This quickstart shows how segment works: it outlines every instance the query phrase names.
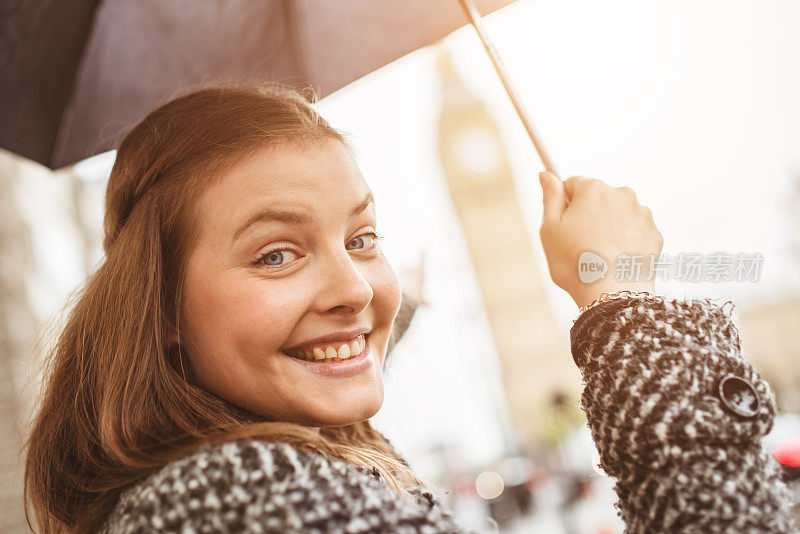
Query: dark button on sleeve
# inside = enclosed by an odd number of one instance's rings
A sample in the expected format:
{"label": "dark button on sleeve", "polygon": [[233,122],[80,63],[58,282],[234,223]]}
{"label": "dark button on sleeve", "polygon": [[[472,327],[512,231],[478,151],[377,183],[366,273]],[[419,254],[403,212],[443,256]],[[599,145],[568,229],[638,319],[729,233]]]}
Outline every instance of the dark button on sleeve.
{"label": "dark button on sleeve", "polygon": [[727,375],[720,381],[719,388],[719,395],[725,407],[732,412],[738,415],[749,418],[755,417],[758,413],[760,408],[760,402],[755,386],[748,381],[733,375]]}

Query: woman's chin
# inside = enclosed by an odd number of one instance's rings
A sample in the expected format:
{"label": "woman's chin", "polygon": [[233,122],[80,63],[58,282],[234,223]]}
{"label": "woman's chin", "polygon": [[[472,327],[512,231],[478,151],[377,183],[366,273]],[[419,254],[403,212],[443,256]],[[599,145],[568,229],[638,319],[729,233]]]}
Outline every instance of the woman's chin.
{"label": "woman's chin", "polygon": [[370,398],[354,399],[350,402],[344,403],[338,407],[332,406],[328,409],[320,409],[313,416],[313,426],[327,427],[332,426],[344,426],[356,423],[370,418],[376,414],[381,408],[383,400],[383,391],[381,387],[380,393],[376,392]]}

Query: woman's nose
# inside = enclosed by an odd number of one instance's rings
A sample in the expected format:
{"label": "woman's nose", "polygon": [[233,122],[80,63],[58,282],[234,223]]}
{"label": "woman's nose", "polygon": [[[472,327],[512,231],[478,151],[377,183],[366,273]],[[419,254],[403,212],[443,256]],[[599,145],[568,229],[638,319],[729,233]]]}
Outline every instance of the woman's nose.
{"label": "woman's nose", "polygon": [[373,288],[359,269],[357,263],[345,249],[343,251],[331,256],[322,269],[323,283],[319,293],[318,306],[321,312],[337,312],[357,314],[366,309],[373,297]]}

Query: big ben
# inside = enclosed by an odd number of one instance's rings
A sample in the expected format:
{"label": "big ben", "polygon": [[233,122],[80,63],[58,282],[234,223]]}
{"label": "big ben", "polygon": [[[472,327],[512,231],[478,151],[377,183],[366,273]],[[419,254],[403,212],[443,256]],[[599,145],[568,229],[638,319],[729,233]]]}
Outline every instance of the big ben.
{"label": "big ben", "polygon": [[511,170],[501,139],[499,129],[483,102],[468,91],[459,78],[448,54],[442,51],[438,61],[442,87],[442,109],[439,127],[439,151],[450,194],[465,236],[487,314],[497,353],[501,362],[505,392],[515,430],[525,445],[534,445],[553,429],[546,426],[552,422],[550,410],[554,395],[576,397],[580,379],[571,359],[567,340],[559,334],[545,291],[532,245],[518,201]]}

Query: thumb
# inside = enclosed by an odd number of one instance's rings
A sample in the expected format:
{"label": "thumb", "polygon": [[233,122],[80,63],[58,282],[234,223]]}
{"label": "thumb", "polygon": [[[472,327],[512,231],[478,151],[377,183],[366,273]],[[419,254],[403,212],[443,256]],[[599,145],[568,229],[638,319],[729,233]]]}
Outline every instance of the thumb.
{"label": "thumb", "polygon": [[545,171],[538,174],[543,191],[543,219],[553,219],[558,220],[568,205],[566,194],[563,182],[550,172]]}

